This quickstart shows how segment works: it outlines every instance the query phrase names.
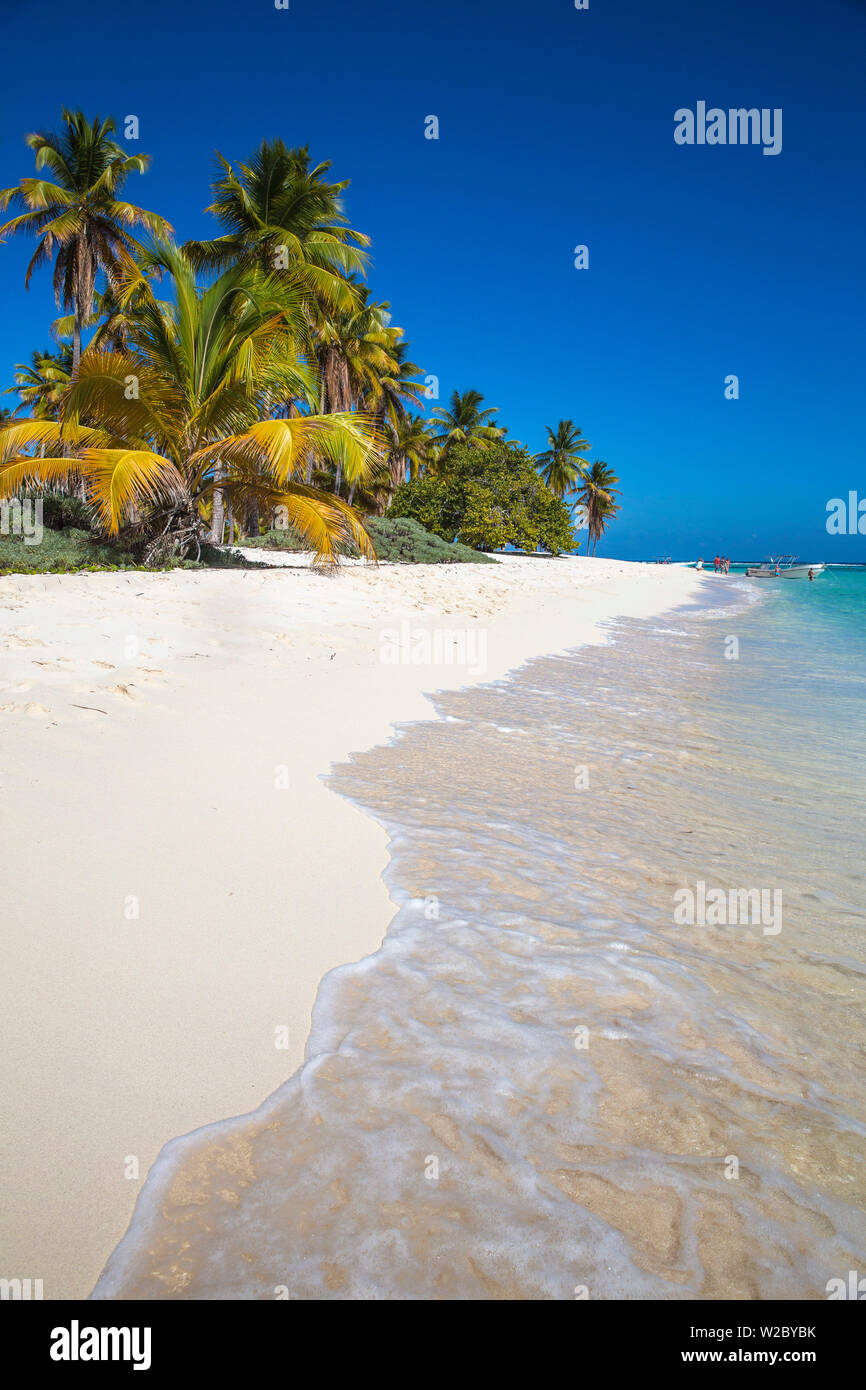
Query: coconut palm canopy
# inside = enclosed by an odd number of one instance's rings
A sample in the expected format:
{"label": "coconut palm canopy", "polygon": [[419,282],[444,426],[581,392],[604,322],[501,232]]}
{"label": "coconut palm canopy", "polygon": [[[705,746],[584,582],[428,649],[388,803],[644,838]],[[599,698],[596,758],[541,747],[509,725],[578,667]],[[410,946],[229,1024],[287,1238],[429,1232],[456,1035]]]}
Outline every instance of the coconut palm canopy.
{"label": "coconut palm canopy", "polygon": [[330,161],[312,166],[307,148],[288,149],[282,140],[264,141],[248,162],[233,166],[222,154],[216,154],[219,176],[213,186],[214,199],[208,209],[223,230],[221,237],[189,242],[186,249],[196,269],[223,270],[236,262],[285,272],[292,283],[318,302],[339,311],[349,311],[356,305],[356,286],[349,277],[363,273],[368,261],[369,238],[348,225],[341,196],[350,181],[327,182]]}
{"label": "coconut palm canopy", "polygon": [[432,438],[434,445],[440,449],[440,461],[452,446],[459,444],[468,444],[484,447],[503,438],[506,432],[492,423],[492,418],[498,411],[497,407],[481,408],[484,397],[479,391],[471,390],[461,393],[455,390],[452,394],[448,408],[438,407],[431,412],[431,425],[434,430]]}
{"label": "coconut palm canopy", "polygon": [[569,420],[560,420],[555,430],[547,425],[548,449],[536,457],[536,464],[544,480],[556,496],[563,497],[576,489],[589,463],[584,456],[590,448],[580,429]]}
{"label": "coconut palm canopy", "polygon": [[612,500],[621,493],[615,486],[620,480],[606,462],[599,460],[592,463],[584,475],[577,500],[585,514],[589,545],[594,556],[598,541],[605,531],[608,524],[620,510],[620,505]]}
{"label": "coconut palm canopy", "polygon": [[14,376],[15,385],[7,390],[7,394],[18,393],[20,404],[14,413],[19,414],[27,407],[35,419],[58,419],[61,405],[71,381],[72,363],[72,347],[64,342],[56,353],[49,350],[32,352],[29,364],[16,363]]}
{"label": "coconut palm canopy", "polygon": [[[239,511],[252,500],[264,508],[285,507],[289,523],[324,560],[335,560],[340,545],[353,544],[368,556],[373,551],[359,517],[340,499],[299,482],[299,470],[307,450],[342,468],[348,478],[361,479],[377,458],[378,442],[372,422],[357,414],[271,418],[279,402],[311,391],[310,371],[299,349],[297,305],[279,279],[241,265],[232,266],[205,288],[199,287],[189,256],[166,241],[117,276],[119,303],[135,299],[136,311],[127,328],[127,346],[123,351],[90,349],[81,358],[78,379],[68,389],[60,423],[31,420],[6,428],[0,437],[0,495],[9,496],[24,486],[81,483],[105,531],[115,536],[144,509],[163,526],[148,558],[156,558],[160,542],[199,546],[205,514],[217,484]],[[168,277],[173,291],[169,314],[154,294],[148,274],[155,270]],[[55,450],[46,457],[27,457],[29,448]]]}
{"label": "coconut palm canopy", "polygon": [[163,217],[117,198],[130,173],[144,173],[150,162],[148,155],[128,155],[112,137],[116,128],[112,119],[88,121],[81,112],[62,110],[62,133],[40,132],[26,136],[27,143],[34,151],[37,174],[48,168],[54,178],[26,177],[16,186],[0,191],[0,210],[16,207],[22,210],[0,228],[0,240],[14,232],[37,236],[37,245],[26,274],[27,285],[35,268],[54,259],[54,289],[57,303],[73,313],[73,374],[77,371],[83,327],[92,315],[98,272],[113,281],[121,265],[142,249],[129,230],[136,227],[161,238],[170,235],[171,226]]}

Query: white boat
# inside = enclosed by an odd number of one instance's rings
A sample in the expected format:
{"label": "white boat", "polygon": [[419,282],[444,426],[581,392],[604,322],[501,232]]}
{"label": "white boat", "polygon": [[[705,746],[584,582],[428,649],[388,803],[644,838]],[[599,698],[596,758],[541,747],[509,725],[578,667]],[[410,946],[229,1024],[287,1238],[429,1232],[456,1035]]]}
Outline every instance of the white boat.
{"label": "white boat", "polygon": [[809,579],[810,574],[814,577],[824,572],[825,566],[824,562],[806,563],[801,563],[797,555],[768,556],[762,565],[746,568],[746,577],[761,578],[792,577]]}

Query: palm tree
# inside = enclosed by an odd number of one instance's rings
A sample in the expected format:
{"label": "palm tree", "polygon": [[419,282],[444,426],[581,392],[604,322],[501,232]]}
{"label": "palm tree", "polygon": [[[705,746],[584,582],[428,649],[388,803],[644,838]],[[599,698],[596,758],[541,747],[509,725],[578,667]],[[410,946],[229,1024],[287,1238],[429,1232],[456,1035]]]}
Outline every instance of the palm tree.
{"label": "palm tree", "polygon": [[[393,379],[400,366],[395,355],[395,333],[399,339],[400,330],[391,330],[389,304],[372,302],[366,287],[353,282],[357,297],[356,307],[336,314],[319,313],[316,325],[317,354],[320,365],[320,410],[324,413],[353,411],[362,403],[381,422],[386,410],[382,409],[383,380]],[[334,478],[334,493],[339,494],[342,483],[342,470],[338,465]]]}
{"label": "palm tree", "polygon": [[[220,271],[235,263],[279,273],[291,290],[303,294],[304,312],[311,326],[329,315],[349,314],[358,308],[358,284],[352,277],[365,271],[369,238],[348,225],[341,197],[349,181],[328,182],[329,161],[312,167],[307,147],[290,149],[280,139],[263,142],[247,163],[235,166],[217,152],[219,176],[212,187],[214,201],[206,210],[215,215],[223,234],[213,239],[189,242],[185,248],[195,268]],[[298,412],[296,399],[291,399],[276,408],[293,418]],[[339,391],[340,403],[329,407],[337,411],[351,409],[348,392]],[[315,391],[300,400],[307,410],[317,408]],[[306,482],[312,481],[313,457],[309,454],[305,467]],[[317,403],[322,412],[330,409],[323,399]],[[215,498],[217,513],[222,509],[219,494]],[[252,508],[253,530],[258,525]]]}
{"label": "palm tree", "polygon": [[614,496],[621,495],[615,485],[620,479],[604,461],[594,461],[583,475],[581,488],[577,495],[577,500],[585,513],[588,530],[588,552],[594,556],[598,540],[605,531],[608,523],[620,511],[620,506],[613,501]]}
{"label": "palm tree", "polygon": [[291,284],[321,304],[347,311],[355,305],[355,290],[349,277],[365,271],[369,238],[349,226],[340,197],[350,181],[326,182],[330,161],[311,167],[308,148],[288,149],[280,139],[262,143],[248,162],[235,167],[218,152],[217,160],[221,175],[213,185],[214,202],[205,210],[215,215],[223,234],[213,239],[189,242],[185,248],[195,268],[221,271],[233,264],[256,265],[269,272],[284,271]]}
{"label": "palm tree", "polygon": [[[390,359],[376,375],[375,383],[364,392],[364,403],[372,408],[382,429],[390,426],[395,429],[408,418],[410,405],[419,405],[424,389],[423,382],[417,379],[421,370],[419,366],[408,359],[409,344],[402,335],[402,329],[388,325],[386,332],[388,341],[387,348]],[[380,309],[385,310],[388,306],[383,304]]]}
{"label": "palm tree", "polygon": [[36,172],[49,168],[56,182],[41,177],[21,179],[19,185],[0,191],[0,211],[14,206],[24,210],[0,227],[0,237],[23,231],[39,238],[26,274],[26,286],[35,268],[55,257],[54,288],[57,303],[73,313],[72,379],[78,376],[83,326],[92,318],[98,273],[102,271],[112,284],[123,261],[139,253],[141,248],[128,229],[137,226],[161,238],[172,232],[164,218],[117,198],[130,172],[144,173],[151,161],[147,155],[129,156],[112,137],[116,127],[112,119],[88,121],[81,112],[62,110],[62,133],[40,132],[25,137],[34,152]]}
{"label": "palm tree", "polygon": [[491,423],[491,417],[498,412],[498,408],[480,408],[484,398],[480,392],[471,389],[461,394],[456,390],[452,393],[449,408],[437,407],[431,412],[431,424],[439,427],[439,432],[432,436],[433,443],[440,448],[440,459],[444,458],[454,444],[468,444],[479,447],[486,447],[504,437],[505,431]]}
{"label": "palm tree", "polygon": [[[409,405],[418,403],[424,384],[417,378],[421,369],[408,359],[409,343],[402,337],[402,330],[388,324],[385,330],[385,358],[366,373],[356,403],[357,408],[372,415],[378,431],[388,442],[384,462],[390,478],[386,493],[386,505],[394,489],[405,479],[407,463],[405,448],[420,461],[429,440],[429,432],[423,418],[410,416]],[[379,305],[380,311],[387,311],[387,305]],[[350,489],[348,501],[353,502],[353,493]],[[410,420],[418,421],[413,427],[408,424]]]}
{"label": "palm tree", "polygon": [[427,423],[423,416],[409,414],[394,427],[387,457],[391,480],[392,492],[412,474],[419,475],[427,460],[430,443],[430,436]]}
{"label": "palm tree", "polygon": [[17,393],[20,399],[20,404],[14,413],[19,414],[27,407],[32,418],[58,420],[63,399],[71,381],[72,361],[72,346],[64,341],[56,354],[50,350],[33,352],[29,364],[15,363],[15,386],[7,389],[6,394]]}
{"label": "palm tree", "polygon": [[[341,548],[351,544],[370,557],[373,549],[359,518],[341,499],[304,485],[298,478],[306,449],[344,468],[349,479],[362,478],[379,455],[379,442],[370,421],[348,414],[271,419],[276,403],[311,390],[310,368],[297,351],[298,304],[290,305],[284,287],[272,277],[235,265],[202,290],[188,257],[171,243],[157,243],[141,267],[131,263],[118,277],[118,303],[136,302],[125,349],[87,349],[65,400],[60,423],[30,420],[6,428],[0,436],[0,496],[11,496],[22,487],[79,478],[105,532],[114,537],[130,522],[144,541],[148,564],[173,553],[199,552],[208,508],[219,486],[237,516],[253,499],[266,510],[284,507],[289,525],[308,542],[319,560],[337,562]],[[173,295],[171,315],[154,295],[147,273],[154,269],[170,277]],[[25,451],[44,445],[56,451],[66,445],[70,456],[32,457]]]}
{"label": "palm tree", "polygon": [[569,420],[560,420],[555,430],[547,425],[548,449],[535,457],[535,462],[546,484],[555,495],[561,498],[574,491],[585,472],[583,465],[588,465],[590,461],[583,456],[591,447],[583,436],[581,430]]}

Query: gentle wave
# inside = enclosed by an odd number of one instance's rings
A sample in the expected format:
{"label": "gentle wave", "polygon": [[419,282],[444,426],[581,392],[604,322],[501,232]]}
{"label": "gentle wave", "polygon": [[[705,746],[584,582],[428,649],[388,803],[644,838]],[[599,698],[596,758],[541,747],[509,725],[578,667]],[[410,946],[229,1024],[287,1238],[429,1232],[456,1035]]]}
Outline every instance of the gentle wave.
{"label": "gentle wave", "polygon": [[[130,1227],[95,1289],[95,1298],[814,1298],[866,1258],[866,1131],[861,1116],[866,894],[861,862],[862,682],[824,682],[839,657],[791,604],[743,596],[746,584],[720,604],[675,615],[678,626],[662,634],[647,623],[617,624],[614,643],[535,662],[507,681],[438,698],[440,720],[411,726],[333,774],[332,784],[387,826],[392,854],[386,880],[398,911],[380,952],[330,973],[320,987],[304,1066],[255,1114],[212,1126],[167,1146],[148,1178]],[[725,889],[780,888],[783,928],[677,926],[674,894],[701,881]],[[742,656],[728,661],[724,646],[735,623]]]}

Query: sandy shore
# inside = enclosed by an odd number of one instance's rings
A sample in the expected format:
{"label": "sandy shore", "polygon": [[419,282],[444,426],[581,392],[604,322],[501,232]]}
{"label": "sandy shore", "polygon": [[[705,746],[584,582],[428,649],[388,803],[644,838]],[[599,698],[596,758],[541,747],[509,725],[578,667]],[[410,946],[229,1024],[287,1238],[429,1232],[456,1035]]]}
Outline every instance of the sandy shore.
{"label": "sandy shore", "polygon": [[316,573],[294,556],[286,569],[10,577],[0,580],[0,774],[4,885],[3,1043],[0,1276],[43,1279],[45,1298],[85,1296],[125,1228],[147,1169],[165,1141],[208,1122],[255,1108],[301,1062],[315,993],[326,970],[376,950],[393,912],[380,877],[387,848],[382,829],[326,788],[321,778],[331,764],[389,737],[392,724],[431,715],[427,692],[500,677],[529,658],[590,642],[614,616],[647,617],[687,601],[706,580],[693,571],[596,559],[509,559],[497,566],[347,567],[335,575]]}

